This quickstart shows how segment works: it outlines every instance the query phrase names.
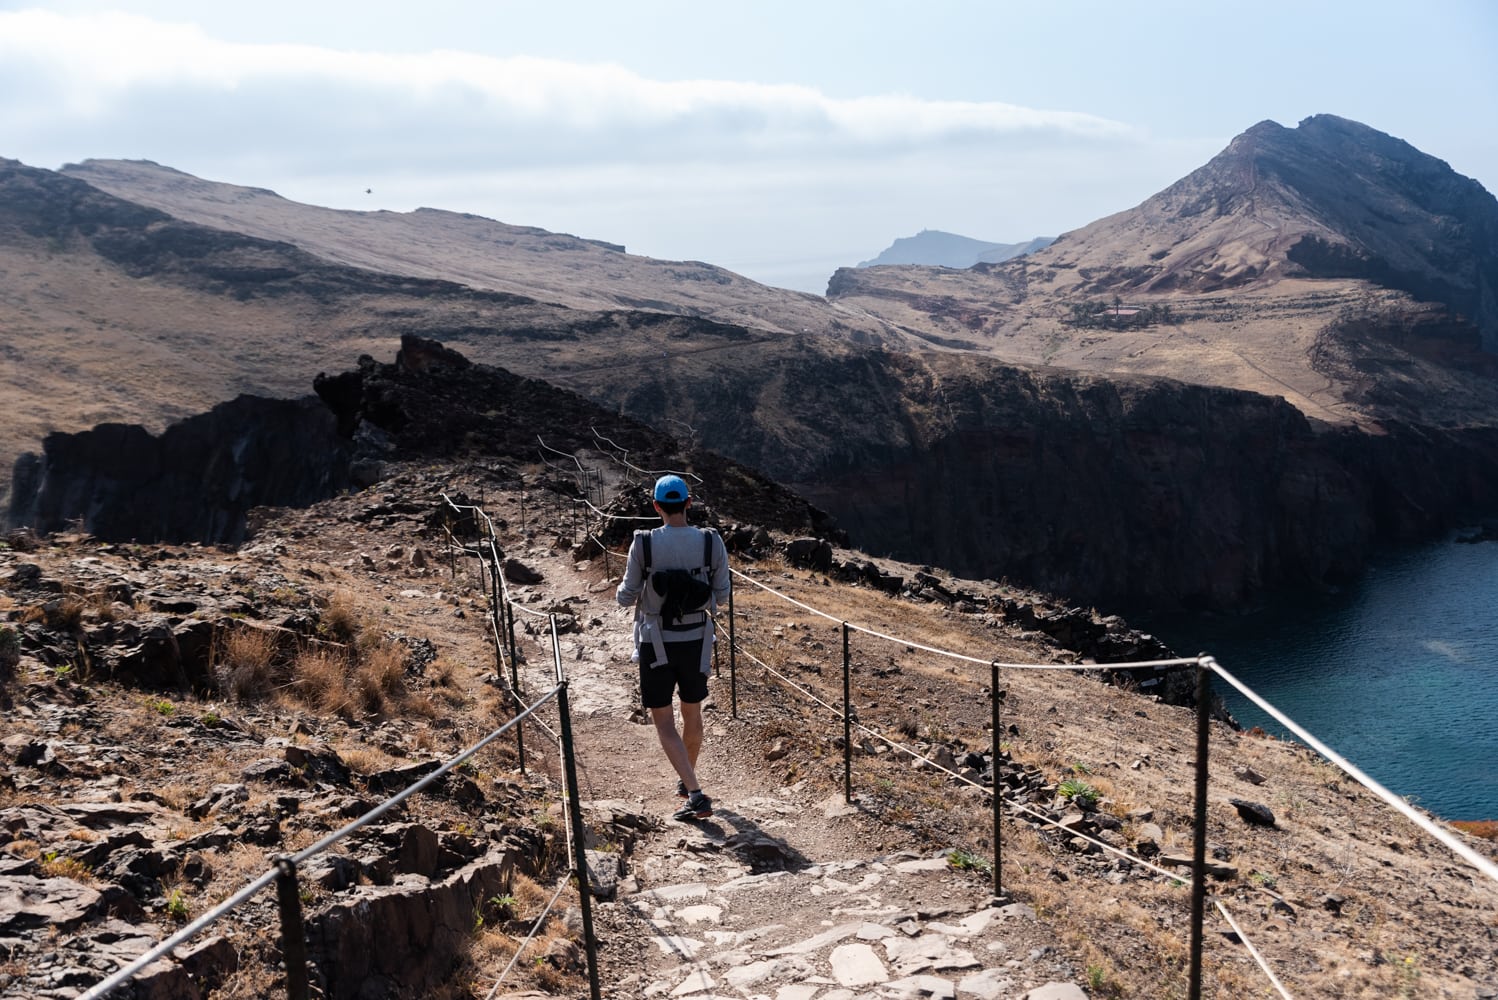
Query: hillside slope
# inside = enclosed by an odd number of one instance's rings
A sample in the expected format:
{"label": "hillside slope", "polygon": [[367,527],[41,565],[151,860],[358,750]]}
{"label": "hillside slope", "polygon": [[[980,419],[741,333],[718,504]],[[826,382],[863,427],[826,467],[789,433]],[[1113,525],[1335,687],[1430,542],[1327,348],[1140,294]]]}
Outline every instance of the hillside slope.
{"label": "hillside slope", "polygon": [[[1494,414],[1494,349],[1498,344],[1498,199],[1441,161],[1364,125],[1321,114],[1290,130],[1266,121],[1243,133],[1209,163],[1138,206],[1062,235],[1049,247],[1010,262],[958,272],[906,267],[839,271],[828,288],[831,299],[1014,362],[1052,364],[1091,372],[1157,374],[1283,396],[1309,416],[1335,423],[1369,424],[1385,417],[1443,424],[1490,423]],[[1419,391],[1382,394],[1371,386],[1412,382]]]}
{"label": "hillside slope", "polygon": [[[737,672],[713,678],[701,770],[715,814],[699,824],[672,823],[673,779],[635,705],[627,612],[612,601],[626,520],[606,557],[587,540],[565,472],[472,442],[475,450],[394,464],[378,487],[298,510],[262,511],[245,546],[108,545],[73,534],[36,547],[22,534],[0,549],[0,627],[19,634],[19,662],[0,676],[0,697],[13,721],[0,774],[0,891],[9,900],[0,990],[64,1000],[271,868],[275,855],[308,846],[481,738],[513,713],[490,634],[490,590],[462,545],[448,547],[442,494],[480,500],[495,519],[516,612],[521,692],[533,702],[552,689],[558,662],[568,677],[590,862],[605,891],[594,912],[605,996],[844,997],[853,989],[983,998],[1070,986],[1069,997],[1184,993],[1190,895],[1176,875],[1191,848],[1192,712],[1079,674],[1005,669],[1001,758],[993,761],[988,667],[940,656],[924,646],[1010,662],[1076,663],[1084,653],[1039,631],[1060,626],[1083,638],[1128,633],[1036,594],[953,577],[835,547],[821,570],[795,565],[780,531],[746,522],[729,481],[695,515],[752,546],[735,552]],[[1373,1000],[1413,986],[1425,997],[1484,997],[1498,893],[1363,790],[1295,746],[1212,724],[1209,795],[1211,888],[1294,995]],[[557,885],[565,896],[503,988],[572,998],[585,992],[575,895],[568,895],[560,778],[547,732],[529,722],[525,771],[512,736],[299,873],[315,981],[328,997],[486,997]],[[283,990],[274,897],[265,891],[190,948],[146,971],[152,997],[186,1000],[212,985],[223,1000],[257,1000]],[[1214,907],[1207,910],[1206,996],[1254,996],[1268,983]],[[840,718],[825,708],[842,698],[840,621],[896,639],[853,633],[852,689],[859,721],[906,749],[856,730],[852,804],[844,800]],[[608,485],[610,513],[642,514],[645,490],[605,453],[577,454]],[[1001,900],[991,900],[992,819],[983,787],[990,763],[1005,787]],[[1233,799],[1265,803],[1275,826],[1245,823]],[[1101,852],[1077,833],[1167,867],[1159,871]],[[960,773],[911,766],[910,752]],[[544,705],[538,719],[557,732],[554,705]]]}
{"label": "hillside slope", "polygon": [[875,258],[857,264],[860,268],[873,266],[915,264],[959,268],[966,268],[981,263],[996,263],[1043,248],[1053,242],[1053,238],[1039,237],[1024,243],[1005,244],[982,241],[959,235],[935,230],[923,230],[914,236],[898,238]]}
{"label": "hillside slope", "polygon": [[668,261],[628,254],[623,246],[494,221],[478,216],[423,208],[410,213],[342,211],[291,202],[268,190],[211,182],[147,161],[89,160],[62,168],[62,173],[133,202],[157,208],[185,221],[294,245],[330,262],[395,275],[457,282],[469,287],[518,295],[581,310],[652,310],[797,335],[811,333],[863,342],[901,344],[911,340],[909,334],[862,314],[832,307],[818,296],[761,285],[725,269],[698,261]]}

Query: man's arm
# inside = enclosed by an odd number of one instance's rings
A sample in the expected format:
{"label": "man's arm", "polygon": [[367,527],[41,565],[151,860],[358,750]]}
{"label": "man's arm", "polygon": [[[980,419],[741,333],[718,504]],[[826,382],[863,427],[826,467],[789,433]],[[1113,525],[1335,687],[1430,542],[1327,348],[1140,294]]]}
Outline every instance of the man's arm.
{"label": "man's arm", "polygon": [[635,605],[644,586],[643,568],[643,554],[638,531],[633,538],[629,551],[625,571],[616,592],[616,599],[621,606],[630,607]]}

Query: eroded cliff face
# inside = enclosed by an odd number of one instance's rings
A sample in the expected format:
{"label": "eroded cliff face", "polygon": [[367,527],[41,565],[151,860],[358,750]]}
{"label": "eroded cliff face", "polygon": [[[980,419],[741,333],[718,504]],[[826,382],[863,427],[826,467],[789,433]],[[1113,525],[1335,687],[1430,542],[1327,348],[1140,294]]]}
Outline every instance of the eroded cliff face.
{"label": "eroded cliff face", "polygon": [[922,428],[910,445],[860,467],[832,467],[800,489],[829,509],[869,548],[926,559],[964,574],[1021,581],[1077,600],[1111,605],[1228,607],[1277,584],[1335,581],[1356,574],[1379,532],[1372,501],[1376,488],[1338,459],[1299,413],[1278,399],[1167,382],[1119,382],[1035,374],[1010,369],[986,379],[941,381],[945,419]]}
{"label": "eroded cliff face", "polygon": [[[354,369],[312,380],[318,396],[292,401],[245,396],[178,423],[156,437],[137,425],[105,424],[83,433],[48,435],[42,455],[28,454],[16,462],[10,523],[46,533],[76,526],[102,540],[238,543],[246,536],[248,510],[258,506],[303,507],[351,488],[379,482],[385,460],[470,455],[531,464],[555,455],[595,451],[595,465],[607,464],[599,455],[617,451],[649,466],[695,469],[710,486],[701,493],[734,517],[787,532],[842,538],[830,518],[784,487],[715,454],[688,449],[642,423],[618,416],[565,389],[471,361],[436,342],[407,334],[393,364],[362,356]],[[568,486],[566,469],[558,477],[560,487]]]}
{"label": "eroded cliff face", "polygon": [[244,538],[247,511],[256,506],[302,506],[335,494],[349,485],[348,444],[337,435],[333,415],[316,399],[278,400],[242,396],[152,435],[138,425],[104,424],[83,433],[47,435],[42,455],[24,454],[14,469],[10,523],[46,533],[76,526],[103,540],[236,543]]}
{"label": "eroded cliff face", "polygon": [[239,541],[252,505],[304,505],[358,481],[373,482],[382,456],[481,454],[535,462],[538,437],[563,453],[602,448],[599,437],[659,468],[683,455],[677,443],[642,421],[663,421],[660,400],[671,400],[670,418],[736,460],[796,489],[800,498],[743,467],[698,451],[689,461],[704,474],[704,494],[727,495],[759,522],[826,537],[843,529],[853,544],[872,554],[939,565],[962,575],[1014,582],[1108,608],[1233,607],[1277,586],[1337,583],[1358,573],[1376,543],[1429,537],[1466,512],[1498,510],[1498,432],[1385,425],[1378,434],[1315,425],[1282,399],[1158,379],[1112,378],[1007,366],[972,357],[823,351],[800,346],[727,386],[716,368],[685,365],[592,386],[613,412],[554,386],[469,361],[434,342],[407,336],[395,365],[362,358],[357,370],[316,379],[322,403],[241,398],[153,437],[137,427],[105,425],[83,434],[49,436],[44,457],[17,466],[13,522],[53,531],[76,521],[102,539]]}
{"label": "eroded cliff face", "polygon": [[1498,509],[1498,433],[1386,425],[1376,434],[1315,424],[1281,398],[1157,379],[1109,377],[1014,367],[958,355],[821,355],[806,349],[723,391],[709,371],[697,376],[685,367],[636,381],[613,400],[645,418],[649,399],[673,398],[676,418],[693,426],[703,440],[787,483],[838,519],[856,545],[872,553],[939,565],[964,576],[1010,580],[1110,608],[1234,607],[1276,586],[1333,584],[1356,575],[1377,543],[1431,537],[1466,512]]}

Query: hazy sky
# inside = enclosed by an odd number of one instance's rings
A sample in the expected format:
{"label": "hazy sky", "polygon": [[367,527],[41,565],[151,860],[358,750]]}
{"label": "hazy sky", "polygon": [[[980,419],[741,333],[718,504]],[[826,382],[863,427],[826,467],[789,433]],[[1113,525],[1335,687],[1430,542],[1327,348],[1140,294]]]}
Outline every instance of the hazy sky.
{"label": "hazy sky", "polygon": [[1395,135],[1498,190],[1498,4],[1489,0],[1293,0],[1156,2],[782,0],[525,0],[208,3],[204,1],[0,3],[0,155],[49,169],[90,157],[150,159],[209,179],[269,188],[297,201],[353,209],[444,208],[626,244],[631,253],[715,262],[758,280],[820,292],[834,268],[874,256],[896,238],[930,227],[1003,243],[1056,234],[1136,204],[1208,160],[1234,136],[1264,118],[1289,126],[1314,113],[1335,113]]}

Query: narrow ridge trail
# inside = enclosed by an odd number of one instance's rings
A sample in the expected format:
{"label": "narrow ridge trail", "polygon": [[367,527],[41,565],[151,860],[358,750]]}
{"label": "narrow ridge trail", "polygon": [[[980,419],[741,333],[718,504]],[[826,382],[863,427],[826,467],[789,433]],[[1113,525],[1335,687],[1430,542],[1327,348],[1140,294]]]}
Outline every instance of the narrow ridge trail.
{"label": "narrow ridge trail", "polygon": [[[559,638],[559,653],[568,678],[582,800],[595,882],[614,888],[613,899],[594,905],[604,996],[755,1000],[869,1000],[899,998],[1079,1000],[1088,996],[1076,982],[1082,974],[1028,905],[995,898],[990,874],[956,866],[947,855],[908,851],[904,833],[878,821],[791,761],[741,702],[740,719],[731,717],[725,641],[705,708],[706,735],[698,772],[715,808],[712,817],[691,823],[673,820],[676,778],[638,704],[637,667],[630,660],[630,612],[613,603],[613,583],[595,572],[583,608],[578,597],[568,599],[573,614],[593,616],[593,628]],[[542,549],[526,556],[552,582],[552,594],[568,589],[559,582],[579,572],[570,559]],[[551,662],[550,637],[535,629],[523,653],[533,674]]]}

